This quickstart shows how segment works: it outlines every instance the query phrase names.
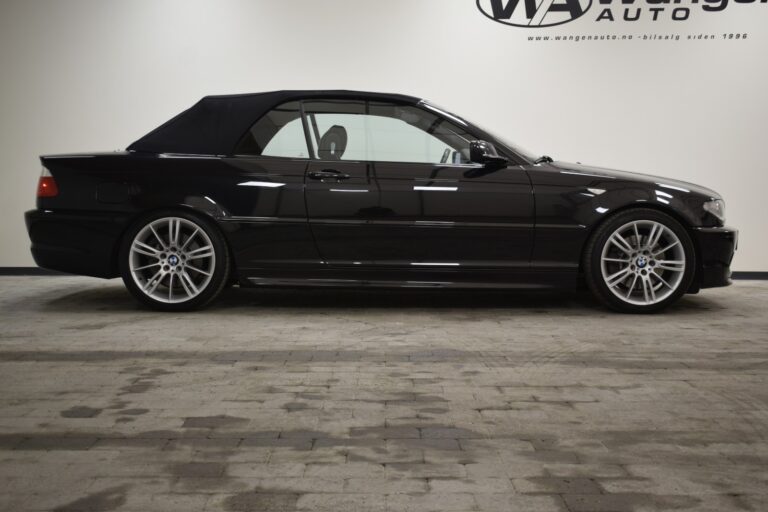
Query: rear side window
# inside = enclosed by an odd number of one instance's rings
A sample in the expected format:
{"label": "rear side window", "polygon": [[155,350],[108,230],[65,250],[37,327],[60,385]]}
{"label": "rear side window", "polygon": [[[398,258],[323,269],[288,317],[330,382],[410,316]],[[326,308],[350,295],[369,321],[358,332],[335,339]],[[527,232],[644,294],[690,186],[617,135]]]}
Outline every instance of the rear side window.
{"label": "rear side window", "polygon": [[243,137],[235,149],[235,154],[242,155],[254,155],[293,158],[309,158],[307,144],[301,118],[299,102],[291,102],[280,105],[258,120]]}

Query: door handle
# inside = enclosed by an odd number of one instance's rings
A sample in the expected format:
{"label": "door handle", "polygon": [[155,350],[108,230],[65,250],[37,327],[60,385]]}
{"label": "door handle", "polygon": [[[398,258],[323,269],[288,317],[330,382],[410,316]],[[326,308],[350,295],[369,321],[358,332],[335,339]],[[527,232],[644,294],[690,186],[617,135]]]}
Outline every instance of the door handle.
{"label": "door handle", "polygon": [[350,178],[350,174],[345,174],[335,170],[327,169],[320,171],[312,171],[308,173],[309,178],[316,180],[322,180],[331,179],[338,180],[345,180]]}

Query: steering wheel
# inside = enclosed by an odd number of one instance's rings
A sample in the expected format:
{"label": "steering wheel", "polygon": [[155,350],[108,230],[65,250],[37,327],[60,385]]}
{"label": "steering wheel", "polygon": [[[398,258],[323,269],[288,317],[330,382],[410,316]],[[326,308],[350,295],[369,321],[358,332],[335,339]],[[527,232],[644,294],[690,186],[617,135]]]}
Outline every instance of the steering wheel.
{"label": "steering wheel", "polygon": [[446,148],[442,156],[440,163],[446,163],[450,155],[451,151],[451,149],[450,148]]}

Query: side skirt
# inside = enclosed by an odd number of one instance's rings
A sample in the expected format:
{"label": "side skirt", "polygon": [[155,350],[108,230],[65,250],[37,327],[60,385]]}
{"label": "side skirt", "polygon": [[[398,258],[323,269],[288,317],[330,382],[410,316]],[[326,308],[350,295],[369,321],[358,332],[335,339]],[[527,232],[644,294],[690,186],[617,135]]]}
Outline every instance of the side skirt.
{"label": "side skirt", "polygon": [[265,269],[243,269],[239,274],[240,286],[262,287],[276,287],[280,286],[297,287],[395,288],[444,289],[526,289],[531,290],[542,289],[577,288],[579,274],[575,271],[528,271],[502,272],[490,270],[476,270],[465,272],[414,272],[389,270],[365,271],[357,270],[323,269],[314,272],[308,271]]}

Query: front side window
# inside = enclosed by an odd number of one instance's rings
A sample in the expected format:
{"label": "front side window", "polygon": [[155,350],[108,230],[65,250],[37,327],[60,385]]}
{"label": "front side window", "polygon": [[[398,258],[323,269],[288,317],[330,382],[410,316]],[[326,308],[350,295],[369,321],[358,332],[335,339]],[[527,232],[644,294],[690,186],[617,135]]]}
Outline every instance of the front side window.
{"label": "front side window", "polygon": [[320,100],[303,102],[315,157],[324,160],[339,160],[425,163],[433,164],[444,163],[469,164],[469,144],[473,137],[462,128],[434,114],[413,106],[406,106],[383,102],[356,100]]}
{"label": "front side window", "polygon": [[298,102],[288,102],[277,107],[259,119],[243,137],[236,148],[235,153],[241,155],[253,155],[294,158],[309,158],[306,140],[301,118],[300,106]]}

